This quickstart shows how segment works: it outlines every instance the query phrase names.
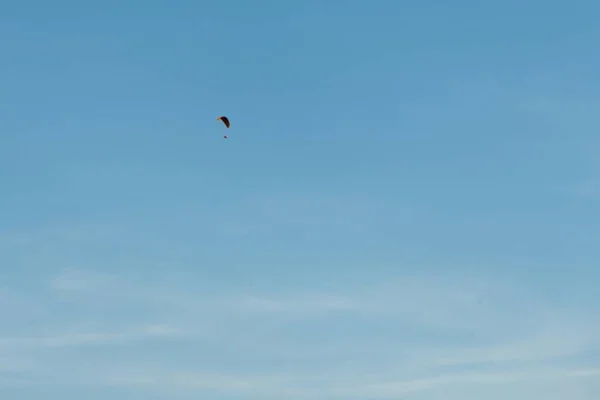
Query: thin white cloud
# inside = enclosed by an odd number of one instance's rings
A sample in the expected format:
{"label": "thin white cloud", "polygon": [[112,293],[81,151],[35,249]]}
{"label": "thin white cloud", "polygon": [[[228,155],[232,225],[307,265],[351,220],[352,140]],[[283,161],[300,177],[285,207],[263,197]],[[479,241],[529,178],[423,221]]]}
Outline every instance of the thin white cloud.
{"label": "thin white cloud", "polygon": [[[500,280],[468,279],[458,276],[402,276],[382,282],[338,283],[335,290],[323,291],[196,292],[183,290],[177,283],[152,284],[83,270],[64,270],[49,283],[51,291],[38,293],[37,299],[62,313],[61,320],[79,328],[68,329],[49,320],[38,331],[46,334],[7,336],[0,338],[0,351],[9,366],[12,359],[37,360],[14,384],[25,378],[33,385],[70,385],[75,380],[80,384],[131,388],[136,390],[201,396],[217,393],[249,398],[255,396],[289,398],[397,398],[407,395],[432,396],[436,391],[489,386],[499,382],[512,385],[543,381],[549,384],[560,379],[595,379],[599,367],[589,360],[582,362],[585,355],[600,350],[600,322],[592,317],[597,310],[574,309],[539,298],[528,288]],[[109,360],[98,356],[108,344],[118,344],[121,351]],[[78,363],[77,373],[67,372],[69,363],[55,364],[58,357],[68,357],[70,363]],[[73,311],[86,311],[75,321]],[[197,351],[191,361],[187,351]],[[134,348],[145,350],[132,354]]]}
{"label": "thin white cloud", "polygon": [[577,310],[557,308],[551,304],[545,304],[534,296],[528,294],[527,289],[516,284],[496,282],[491,287],[489,282],[463,279],[459,277],[448,279],[442,277],[412,276],[391,279],[384,283],[357,285],[333,292],[316,291],[312,292],[260,293],[221,292],[217,294],[187,291],[177,287],[144,285],[121,280],[114,276],[68,271],[53,280],[51,285],[55,291],[71,293],[80,301],[97,299],[101,302],[118,304],[122,307],[133,306],[153,311],[164,310],[182,315],[201,315],[207,318],[216,317],[222,320],[244,317],[309,318],[324,315],[375,318],[407,324],[426,326],[444,331],[456,330],[465,333],[492,335],[498,334],[517,341],[533,335],[538,335],[540,330],[552,328],[552,337],[573,335],[572,331],[587,332],[588,337],[597,331],[597,326],[590,327],[590,313],[582,313]]}
{"label": "thin white cloud", "polygon": [[50,285],[52,289],[62,291],[70,291],[93,292],[100,289],[105,291],[110,289],[110,285],[116,281],[116,277],[106,274],[96,273],[92,273],[88,271],[83,271],[79,269],[70,269],[64,268],[60,274],[51,280]]}
{"label": "thin white cloud", "polygon": [[459,384],[470,384],[480,386],[488,386],[489,390],[493,390],[493,385],[513,383],[519,381],[535,381],[550,382],[559,379],[568,379],[600,376],[598,369],[538,369],[514,372],[478,373],[447,374],[434,377],[419,379],[382,382],[371,384],[360,384],[334,388],[332,392],[336,395],[345,397],[386,398],[395,398],[413,393],[433,390]]}
{"label": "thin white cloud", "polygon": [[26,337],[0,337],[0,348],[9,349],[13,350],[18,346],[58,347],[84,345],[105,344],[110,343],[132,341],[148,338],[171,338],[184,336],[184,332],[174,327],[158,324],[115,332],[92,332],[64,333],[55,335]]}
{"label": "thin white cloud", "polygon": [[552,333],[548,332],[549,326],[545,326],[539,334],[495,347],[473,347],[460,349],[451,351],[456,355],[448,357],[441,357],[434,362],[439,365],[473,365],[505,363],[529,361],[544,361],[586,353],[587,349],[592,349],[600,344],[598,328],[584,325],[579,325],[580,330],[573,330],[569,332],[561,332],[558,328]]}
{"label": "thin white cloud", "polygon": [[[390,373],[380,376],[365,374],[337,374],[335,370],[323,373],[304,373],[299,374],[275,372],[260,374],[231,374],[202,371],[185,371],[163,368],[150,368],[142,366],[138,368],[128,368],[119,367],[108,370],[91,369],[83,372],[75,371],[70,375],[76,385],[123,387],[140,391],[160,392],[166,395],[193,395],[200,396],[209,393],[220,395],[233,395],[244,398],[269,397],[308,399],[324,398],[402,398],[406,396],[423,396],[442,391],[448,394],[457,390],[472,394],[493,391],[500,387],[509,388],[513,385],[551,385],[561,381],[579,386],[590,379],[599,382],[600,368],[542,368],[488,372],[444,373],[415,378],[390,378]],[[34,382],[39,385],[52,385],[54,374],[50,373],[45,376],[41,375]]]}

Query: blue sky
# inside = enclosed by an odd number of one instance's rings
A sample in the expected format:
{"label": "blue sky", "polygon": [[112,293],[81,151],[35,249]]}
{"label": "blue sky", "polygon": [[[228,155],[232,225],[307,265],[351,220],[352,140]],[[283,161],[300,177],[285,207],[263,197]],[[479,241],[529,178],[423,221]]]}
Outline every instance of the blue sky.
{"label": "blue sky", "polygon": [[[598,2],[520,1],[317,1],[35,1],[0,1],[0,398],[15,399],[287,399],[531,400],[591,400],[600,395],[600,228],[600,113]],[[225,114],[232,122],[227,141],[215,117]]]}

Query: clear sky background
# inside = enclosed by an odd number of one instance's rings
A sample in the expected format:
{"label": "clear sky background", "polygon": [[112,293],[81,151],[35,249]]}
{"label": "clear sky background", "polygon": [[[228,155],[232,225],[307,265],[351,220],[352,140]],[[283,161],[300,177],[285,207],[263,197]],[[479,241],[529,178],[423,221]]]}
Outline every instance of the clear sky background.
{"label": "clear sky background", "polygon": [[[0,398],[8,400],[146,400],[237,399],[594,400],[600,396],[600,35],[598,1],[411,1],[303,0],[299,1],[7,0],[0,1]],[[215,117],[225,114],[232,120],[228,141]]]}

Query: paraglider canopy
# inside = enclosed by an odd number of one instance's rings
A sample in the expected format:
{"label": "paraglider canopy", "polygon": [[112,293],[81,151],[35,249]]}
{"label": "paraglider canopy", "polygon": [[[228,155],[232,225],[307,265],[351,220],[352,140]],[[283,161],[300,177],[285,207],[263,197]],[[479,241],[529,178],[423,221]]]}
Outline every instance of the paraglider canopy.
{"label": "paraglider canopy", "polygon": [[219,120],[221,120],[228,129],[230,127],[230,123],[228,118],[225,116],[220,116],[216,119]]}
{"label": "paraglider canopy", "polygon": [[[219,116],[218,118],[217,116],[217,121],[221,120],[228,129],[230,127],[230,123],[228,118],[225,116]],[[226,139],[228,138],[227,135],[222,136]]]}

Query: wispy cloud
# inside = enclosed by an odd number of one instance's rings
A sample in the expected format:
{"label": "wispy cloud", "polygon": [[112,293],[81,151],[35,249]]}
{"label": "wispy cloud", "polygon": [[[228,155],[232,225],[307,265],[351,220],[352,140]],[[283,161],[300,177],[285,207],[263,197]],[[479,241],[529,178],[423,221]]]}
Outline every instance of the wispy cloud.
{"label": "wispy cloud", "polygon": [[[506,398],[501,396],[496,397],[497,391],[503,389],[505,396],[513,390],[528,386],[539,395],[552,395],[557,383],[562,384],[571,389],[584,386],[600,388],[600,370],[596,368],[548,368],[526,369],[518,371],[443,373],[429,377],[408,379],[392,378],[387,374],[382,377],[366,374],[339,374],[334,370],[327,373],[295,374],[272,373],[268,374],[226,374],[201,371],[176,371],[165,369],[142,368],[136,370],[117,368],[109,372],[97,373],[98,371],[88,370],[83,374],[75,372],[73,378],[77,385],[123,387],[168,395],[198,395],[204,393],[229,396],[233,395],[245,398],[287,398],[312,399],[324,397],[331,398],[402,398],[408,395],[412,397],[438,399],[437,394],[441,392],[452,398],[457,395],[461,398],[476,399],[484,395],[488,398]],[[49,380],[41,378],[36,384],[49,384]],[[577,397],[583,399],[588,397]]]}
{"label": "wispy cloud", "polygon": [[110,289],[111,283],[117,282],[117,278],[108,274],[85,272],[78,269],[63,269],[61,273],[50,281],[50,287],[55,290],[62,291],[71,291],[88,292],[93,293],[96,289],[101,289],[105,291]]}
{"label": "wispy cloud", "polygon": [[146,338],[160,338],[179,337],[183,335],[182,331],[176,328],[165,325],[148,325],[140,328],[114,332],[94,332],[62,333],[57,335],[30,337],[0,337],[0,348],[8,348],[12,350],[19,346],[59,347],[83,345],[94,345],[138,340]]}
{"label": "wispy cloud", "polygon": [[342,388],[334,388],[333,392],[339,396],[350,397],[374,397],[397,398],[408,394],[439,389],[448,389],[459,384],[471,384],[484,387],[488,390],[494,390],[494,386],[517,382],[523,382],[540,381],[546,384],[552,381],[585,377],[593,377],[600,376],[600,371],[596,369],[539,369],[514,372],[482,373],[473,372],[458,374],[445,374],[437,377],[402,381],[394,381],[382,382],[374,384],[352,385]]}
{"label": "wispy cloud", "polygon": [[[316,290],[195,292],[176,284],[142,282],[130,278],[67,268],[48,282],[49,291],[38,293],[36,299],[59,313],[54,324],[49,320],[37,329],[38,335],[27,334],[25,324],[18,335],[0,337],[0,356],[4,356],[7,365],[16,360],[26,361],[15,384],[65,385],[74,380],[81,384],[158,391],[168,394],[205,395],[209,393],[246,397],[321,398],[397,398],[408,394],[434,400],[438,390],[483,390],[499,383],[514,385],[597,379],[599,364],[591,355],[600,350],[600,322],[593,318],[596,309],[576,309],[538,297],[531,289],[506,280],[424,275],[401,276],[381,282],[339,283],[334,290]],[[109,358],[103,357],[104,349],[113,349],[116,344],[120,350]],[[78,366],[76,372],[66,372],[75,362]]]}

